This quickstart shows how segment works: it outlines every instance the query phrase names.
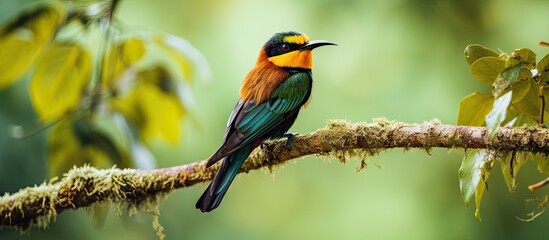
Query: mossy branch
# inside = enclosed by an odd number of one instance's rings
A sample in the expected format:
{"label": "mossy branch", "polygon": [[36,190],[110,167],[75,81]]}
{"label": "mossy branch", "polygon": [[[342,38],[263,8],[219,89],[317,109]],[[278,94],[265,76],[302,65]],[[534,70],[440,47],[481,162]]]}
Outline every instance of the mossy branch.
{"label": "mossy branch", "polygon": [[[270,141],[261,149],[256,149],[242,167],[241,172],[246,172],[264,167],[272,167],[293,159],[312,154],[334,156],[340,158],[357,155],[363,157],[373,155],[383,150],[394,148],[419,148],[429,150],[434,147],[445,148],[478,149],[494,149],[500,151],[520,151],[549,154],[549,129],[533,127],[500,128],[493,139],[489,140],[486,128],[461,126],[444,125],[435,120],[421,124],[409,124],[378,119],[371,123],[351,123],[339,120],[330,121],[326,127],[311,133],[295,137],[291,145],[293,149],[287,150],[284,145],[285,139]],[[131,210],[143,209],[152,204],[156,206],[163,195],[177,188],[186,187],[210,180],[217,170],[217,164],[210,168],[205,168],[205,160],[174,167],[153,170],[119,169],[115,168],[99,170],[88,166],[76,168],[70,171],[59,181],[52,180],[39,186],[25,188],[14,194],[6,194],[0,198],[0,226],[17,228],[23,230],[27,229],[34,224],[45,227],[59,213],[67,209],[76,209],[89,206],[98,202],[105,202],[125,205]]]}

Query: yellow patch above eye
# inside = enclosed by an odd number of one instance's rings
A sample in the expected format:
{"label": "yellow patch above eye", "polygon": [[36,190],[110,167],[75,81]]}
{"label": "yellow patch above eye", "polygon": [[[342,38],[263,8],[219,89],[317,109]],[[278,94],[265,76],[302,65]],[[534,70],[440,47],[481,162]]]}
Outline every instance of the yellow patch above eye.
{"label": "yellow patch above eye", "polygon": [[291,36],[285,36],[283,39],[284,42],[296,44],[300,45],[309,42],[310,38],[305,35],[293,35]]}
{"label": "yellow patch above eye", "polygon": [[287,53],[267,58],[268,60],[277,66],[282,67],[298,68],[307,69],[312,69],[312,51],[310,50],[298,51],[300,50],[296,50]]}

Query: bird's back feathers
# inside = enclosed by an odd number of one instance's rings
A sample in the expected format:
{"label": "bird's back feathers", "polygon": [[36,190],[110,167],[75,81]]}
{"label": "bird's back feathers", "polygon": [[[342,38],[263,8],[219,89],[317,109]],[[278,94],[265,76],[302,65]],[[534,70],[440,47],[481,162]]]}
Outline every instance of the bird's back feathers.
{"label": "bird's back feathers", "polygon": [[271,94],[269,99],[258,104],[253,101],[243,101],[242,98],[234,108],[226,128],[224,140],[222,145],[212,156],[208,161],[207,166],[211,165],[246,145],[253,144],[255,148],[260,142],[267,138],[278,137],[269,135],[273,130],[279,128],[282,123],[287,120],[299,111],[300,107],[307,101],[310,95],[312,86],[312,77],[310,72],[299,72],[293,74],[285,81]]}

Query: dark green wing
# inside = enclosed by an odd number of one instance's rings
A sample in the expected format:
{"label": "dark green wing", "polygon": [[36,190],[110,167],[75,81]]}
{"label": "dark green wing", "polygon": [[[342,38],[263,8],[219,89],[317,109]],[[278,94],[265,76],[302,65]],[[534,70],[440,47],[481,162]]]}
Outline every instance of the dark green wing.
{"label": "dark green wing", "polygon": [[297,112],[310,96],[312,84],[312,77],[310,72],[299,72],[292,75],[278,87],[274,91],[269,99],[258,104],[254,102],[240,102],[235,106],[228,123],[223,144],[216,153],[212,156],[208,162],[208,166],[246,145],[252,144],[264,140],[266,134],[277,128],[280,124]]}

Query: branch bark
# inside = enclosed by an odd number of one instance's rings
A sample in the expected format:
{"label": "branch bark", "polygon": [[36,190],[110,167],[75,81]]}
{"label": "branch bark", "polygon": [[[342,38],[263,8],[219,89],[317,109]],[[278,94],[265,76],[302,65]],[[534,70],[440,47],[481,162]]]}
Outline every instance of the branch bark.
{"label": "branch bark", "polygon": [[[500,128],[493,139],[489,141],[486,127],[476,127],[444,125],[435,120],[421,124],[409,124],[378,119],[371,123],[351,123],[340,120],[329,121],[326,127],[311,133],[295,137],[291,145],[293,149],[287,150],[284,145],[285,139],[270,141],[261,149],[256,149],[241,168],[241,172],[246,172],[264,167],[272,167],[293,159],[312,154],[334,156],[341,159],[354,156],[367,157],[378,153],[383,150],[395,148],[420,148],[428,151],[432,148],[491,149],[498,151],[510,151],[549,154],[549,129],[533,127]],[[0,227],[12,227],[25,230],[34,225],[45,227],[59,213],[65,210],[87,207],[98,202],[107,202],[117,204],[124,204],[130,209],[142,209],[152,205],[156,207],[164,195],[175,189],[186,187],[212,179],[218,168],[217,164],[209,168],[205,168],[206,161],[200,161],[189,164],[153,170],[119,169],[115,168],[99,170],[89,166],[75,168],[69,172],[59,181],[53,180],[38,186],[26,188],[12,194],[6,194],[0,198]]]}

